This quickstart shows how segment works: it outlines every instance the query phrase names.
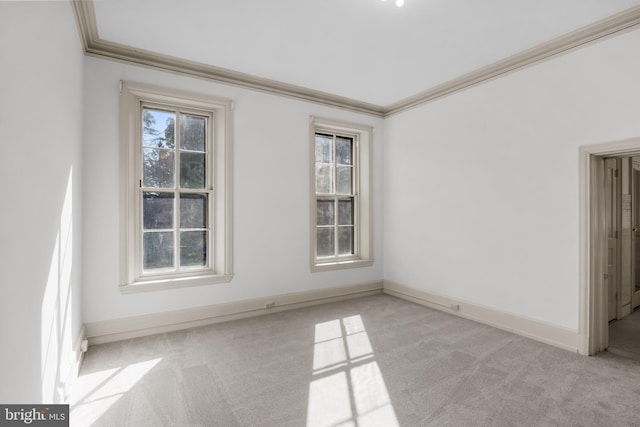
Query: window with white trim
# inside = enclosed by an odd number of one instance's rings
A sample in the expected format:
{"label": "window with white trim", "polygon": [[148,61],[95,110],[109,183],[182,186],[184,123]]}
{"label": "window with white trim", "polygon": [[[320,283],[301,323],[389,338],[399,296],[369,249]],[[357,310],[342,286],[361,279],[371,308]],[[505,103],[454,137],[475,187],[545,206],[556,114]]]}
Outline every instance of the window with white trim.
{"label": "window with white trim", "polygon": [[368,127],[314,118],[311,127],[311,176],[311,269],[316,271],[365,266],[372,264],[372,161],[372,129]]}
{"label": "window with white trim", "polygon": [[121,290],[134,291],[217,283],[231,280],[231,233],[230,138],[229,134],[230,101],[222,100],[142,85],[128,83],[123,85],[121,97],[121,165],[122,169],[121,244]]}

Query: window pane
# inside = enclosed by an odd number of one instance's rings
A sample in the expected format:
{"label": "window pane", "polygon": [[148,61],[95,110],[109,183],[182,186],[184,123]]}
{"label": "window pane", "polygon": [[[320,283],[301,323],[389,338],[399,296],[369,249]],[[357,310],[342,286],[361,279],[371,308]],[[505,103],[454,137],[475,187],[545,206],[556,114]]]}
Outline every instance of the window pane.
{"label": "window pane", "polygon": [[335,205],[333,200],[317,200],[317,225],[335,225]]}
{"label": "window pane", "polygon": [[338,200],[338,225],[353,225],[353,199],[348,200]]}
{"label": "window pane", "polygon": [[151,269],[170,268],[174,267],[174,236],[173,232],[145,232],[143,235],[143,255],[144,261],[143,268],[147,270]]}
{"label": "window pane", "polygon": [[143,109],[143,145],[149,147],[153,147],[174,148],[175,144],[175,114],[167,112],[147,109]]}
{"label": "window pane", "polygon": [[174,178],[174,160],[175,156],[173,150],[145,148],[143,152],[143,184],[145,187],[166,188],[173,188],[175,183]]}
{"label": "window pane", "polygon": [[339,255],[344,255],[353,254],[353,227],[349,226],[345,227],[343,226],[338,228],[338,251]]}
{"label": "window pane", "polygon": [[144,192],[143,197],[143,217],[144,229],[162,229],[173,228],[174,194],[172,193],[160,192]]}
{"label": "window pane", "polygon": [[330,256],[334,256],[335,253],[334,248],[334,241],[335,227],[317,228],[317,257]]}
{"label": "window pane", "polygon": [[207,194],[181,194],[180,199],[180,228],[207,228]]}
{"label": "window pane", "polygon": [[337,166],[337,185],[336,194],[352,194],[352,167],[348,166]]}
{"label": "window pane", "polygon": [[180,148],[186,150],[205,152],[205,140],[206,118],[181,114],[180,119]]}
{"label": "window pane", "polygon": [[336,137],[336,161],[338,164],[351,165],[352,163],[352,150],[353,142],[352,138],[348,138]]}
{"label": "window pane", "polygon": [[329,194],[333,193],[333,165],[328,165],[320,164],[316,163],[316,193],[325,194]]}
{"label": "window pane", "polygon": [[207,262],[207,231],[188,231],[180,233],[180,262],[181,266],[205,266]]}
{"label": "window pane", "polygon": [[204,189],[206,184],[205,177],[205,153],[194,153],[180,152],[180,184],[182,188],[200,189]]}
{"label": "window pane", "polygon": [[328,135],[316,134],[315,143],[316,162],[330,163],[333,162],[333,137]]}

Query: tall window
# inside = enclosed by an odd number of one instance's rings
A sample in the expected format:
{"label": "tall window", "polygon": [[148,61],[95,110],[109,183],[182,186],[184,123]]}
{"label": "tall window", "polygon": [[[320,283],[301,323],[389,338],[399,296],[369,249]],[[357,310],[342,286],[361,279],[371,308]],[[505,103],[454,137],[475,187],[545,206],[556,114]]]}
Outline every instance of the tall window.
{"label": "tall window", "polygon": [[357,230],[354,218],[356,190],[354,157],[356,145],[354,136],[346,136],[317,132],[315,136],[317,217],[316,221],[317,233],[317,247],[316,252],[318,258],[331,257],[352,257],[357,251],[354,242]]}
{"label": "tall window", "polygon": [[230,102],[127,83],[123,89],[121,104],[122,200],[122,234],[121,255],[123,292],[224,282],[231,280],[230,153],[229,126]]}
{"label": "tall window", "polygon": [[142,140],[141,153],[143,161],[140,193],[142,208],[142,242],[143,274],[171,271],[181,271],[208,267],[210,263],[210,249],[209,204],[212,192],[210,184],[211,180],[208,155],[211,151],[211,116],[177,110],[162,110],[149,106],[142,106]]}
{"label": "tall window", "polygon": [[316,271],[330,269],[372,265],[371,214],[371,128],[314,119],[312,125],[312,171],[312,228],[311,232],[312,270]]}

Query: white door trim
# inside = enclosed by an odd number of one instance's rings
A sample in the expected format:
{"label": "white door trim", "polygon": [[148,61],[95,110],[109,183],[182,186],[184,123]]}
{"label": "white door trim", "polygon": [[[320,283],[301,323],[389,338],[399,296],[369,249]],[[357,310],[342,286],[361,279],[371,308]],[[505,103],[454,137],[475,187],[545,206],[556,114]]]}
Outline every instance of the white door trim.
{"label": "white door trim", "polygon": [[579,332],[578,349],[581,354],[590,355],[605,349],[608,345],[607,296],[604,286],[604,262],[606,262],[606,242],[604,228],[604,157],[637,154],[640,150],[640,137],[625,140],[584,146],[579,147],[579,249]]}

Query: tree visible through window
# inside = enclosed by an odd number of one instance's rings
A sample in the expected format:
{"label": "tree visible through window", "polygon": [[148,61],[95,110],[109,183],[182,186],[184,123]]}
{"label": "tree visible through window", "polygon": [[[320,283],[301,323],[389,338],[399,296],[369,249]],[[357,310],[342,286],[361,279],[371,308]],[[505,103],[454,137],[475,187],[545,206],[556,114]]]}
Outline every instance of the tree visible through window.
{"label": "tree visible through window", "polygon": [[232,247],[232,178],[231,101],[206,95],[131,82],[122,82],[120,105],[120,190],[120,290],[126,293],[229,282],[233,278]]}
{"label": "tree visible through window", "polygon": [[176,111],[167,111],[143,106],[142,117],[142,171],[141,190],[143,223],[142,232],[143,272],[190,269],[206,267],[209,263],[210,233],[208,209],[210,196],[207,162],[209,143],[207,139],[208,117]]}
{"label": "tree visible through window", "polygon": [[346,268],[369,266],[373,264],[372,200],[373,178],[372,172],[373,162],[373,127],[356,124],[316,118],[311,119],[310,144],[310,252],[311,270],[315,272]]}
{"label": "tree visible through window", "polygon": [[354,166],[354,138],[340,135],[316,132],[315,137],[315,156],[317,211],[316,216],[317,237],[316,242],[316,254],[318,258],[350,256],[355,254],[354,240],[356,231],[356,227],[354,221],[355,199]]}

